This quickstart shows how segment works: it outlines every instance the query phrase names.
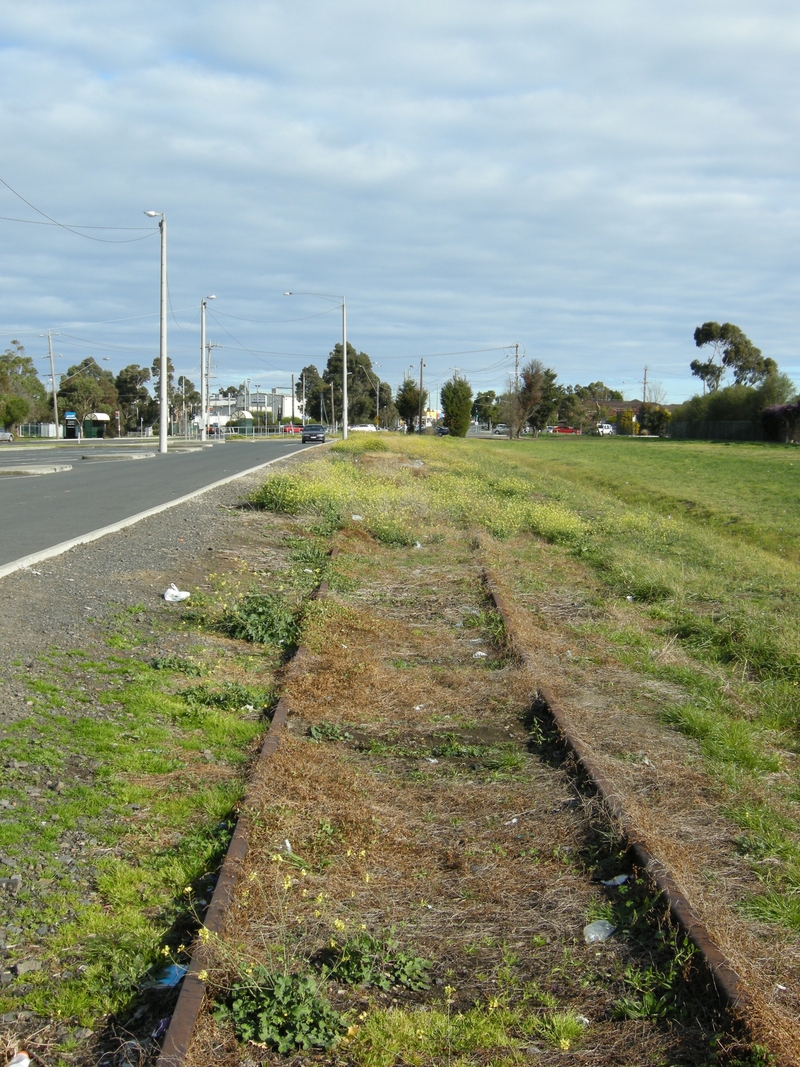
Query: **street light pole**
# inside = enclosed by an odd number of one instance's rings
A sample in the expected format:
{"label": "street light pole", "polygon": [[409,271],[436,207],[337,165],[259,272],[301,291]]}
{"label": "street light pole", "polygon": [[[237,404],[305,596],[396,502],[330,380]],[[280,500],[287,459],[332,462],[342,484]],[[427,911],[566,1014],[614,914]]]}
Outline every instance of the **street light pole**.
{"label": "street light pole", "polygon": [[206,350],[206,309],[207,301],[215,299],[215,295],[210,295],[203,298],[201,302],[201,334],[200,345],[201,359],[200,363],[201,383],[201,431],[200,440],[205,442],[207,434],[207,412],[208,404],[207,383],[205,370]]}
{"label": "street light pole", "polygon": [[[343,440],[348,438],[348,398],[347,375],[347,336],[346,299],[343,295],[341,299],[342,319],[342,343],[343,365],[343,385],[342,424]],[[316,293],[285,291],[283,296],[306,295],[335,300],[340,298],[326,294],[320,294]]]}
{"label": "street light pole", "polygon": [[422,359],[420,361],[420,388],[419,411],[419,433],[422,435],[423,431],[423,369],[425,365]]}
{"label": "street light pole", "polygon": [[347,439],[348,435],[348,381],[347,358],[346,304],[344,295],[342,298],[342,322],[343,340],[342,344],[343,352],[343,413],[342,417],[343,431],[343,439]]}
{"label": "street light pole", "polygon": [[165,214],[154,211],[145,211],[146,216],[153,218],[160,217],[159,226],[161,237],[160,315],[160,371],[159,454],[167,454],[168,414],[168,371],[166,303],[167,297],[167,231]]}

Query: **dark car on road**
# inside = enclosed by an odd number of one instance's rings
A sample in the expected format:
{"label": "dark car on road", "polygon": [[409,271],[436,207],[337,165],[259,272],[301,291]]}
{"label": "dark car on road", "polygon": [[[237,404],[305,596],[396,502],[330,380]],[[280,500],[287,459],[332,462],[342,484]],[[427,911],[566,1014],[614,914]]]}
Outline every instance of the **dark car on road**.
{"label": "dark car on road", "polygon": [[312,441],[320,442],[324,443],[326,439],[326,428],[320,424],[307,424],[302,429],[302,443],[306,443]]}

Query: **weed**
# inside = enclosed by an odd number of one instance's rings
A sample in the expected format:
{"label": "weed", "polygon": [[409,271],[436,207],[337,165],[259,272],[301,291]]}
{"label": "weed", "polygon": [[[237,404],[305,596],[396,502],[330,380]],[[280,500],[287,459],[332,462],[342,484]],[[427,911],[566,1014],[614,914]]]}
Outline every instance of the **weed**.
{"label": "weed", "polygon": [[274,974],[259,966],[241,980],[233,984],[227,996],[215,1013],[217,1020],[230,1022],[238,1039],[243,1042],[263,1042],[285,1055],[296,1050],[329,1049],[345,1029],[341,1017],[321,995],[317,980],[312,975]]}
{"label": "weed", "polygon": [[334,943],[319,954],[323,975],[331,975],[343,983],[374,986],[386,992],[394,986],[401,986],[416,992],[427,990],[431,984],[429,961],[400,949],[397,940],[392,936],[382,940],[367,933],[363,933],[340,944]]}
{"label": "weed", "polygon": [[284,651],[296,643],[298,634],[298,620],[296,610],[285,597],[278,593],[251,593],[242,598],[239,602],[226,610],[219,623],[220,630],[228,636],[261,644],[271,644]]}
{"label": "weed", "polygon": [[313,725],[309,729],[309,734],[314,740],[321,741],[329,741],[336,742],[350,740],[353,736],[343,729],[340,725],[323,721]]}
{"label": "weed", "polygon": [[202,675],[203,671],[201,667],[190,660],[173,654],[152,658],[149,664],[153,670],[162,671],[171,671],[184,674],[190,677],[198,677]]}

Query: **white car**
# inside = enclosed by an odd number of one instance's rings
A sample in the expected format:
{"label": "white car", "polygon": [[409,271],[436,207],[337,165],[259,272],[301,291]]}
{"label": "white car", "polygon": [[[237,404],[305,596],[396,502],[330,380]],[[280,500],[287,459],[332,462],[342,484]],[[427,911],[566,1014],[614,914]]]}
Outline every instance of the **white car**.
{"label": "white car", "polygon": [[360,424],[358,425],[354,425],[349,427],[351,432],[376,432],[376,428],[374,424]]}
{"label": "white car", "polygon": [[601,422],[597,424],[596,431],[597,435],[604,436],[613,435],[614,430],[612,425],[606,422]]}
{"label": "white car", "polygon": [[0,442],[13,443],[14,439],[13,433],[8,431],[0,431]]}

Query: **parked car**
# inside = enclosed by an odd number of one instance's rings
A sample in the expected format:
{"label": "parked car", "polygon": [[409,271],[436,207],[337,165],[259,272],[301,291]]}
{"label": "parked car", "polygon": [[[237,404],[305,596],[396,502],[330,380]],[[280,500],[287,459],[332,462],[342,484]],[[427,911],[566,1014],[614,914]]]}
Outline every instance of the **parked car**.
{"label": "parked car", "polygon": [[0,431],[0,442],[13,443],[14,439],[13,433],[9,431]]}
{"label": "parked car", "polygon": [[282,428],[284,433],[302,434],[304,428],[300,425],[286,424]]}
{"label": "parked car", "polygon": [[326,428],[320,424],[308,424],[302,428],[302,443],[306,443],[310,441],[315,441],[324,443],[326,439]]}
{"label": "parked car", "polygon": [[349,427],[350,431],[357,432],[376,432],[376,428],[374,424],[360,424]]}
{"label": "parked car", "polygon": [[435,434],[438,436],[445,436],[450,434],[450,428],[443,426],[435,426]]}
{"label": "parked car", "polygon": [[494,435],[509,435],[509,428],[506,424],[502,424],[502,423],[497,425],[493,431]]}
{"label": "parked car", "polygon": [[558,434],[571,434],[580,435],[582,430],[573,427],[562,425],[558,425],[553,428],[553,433]]}
{"label": "parked car", "polygon": [[594,432],[598,435],[605,436],[613,435],[614,431],[613,426],[605,421],[598,423]]}

